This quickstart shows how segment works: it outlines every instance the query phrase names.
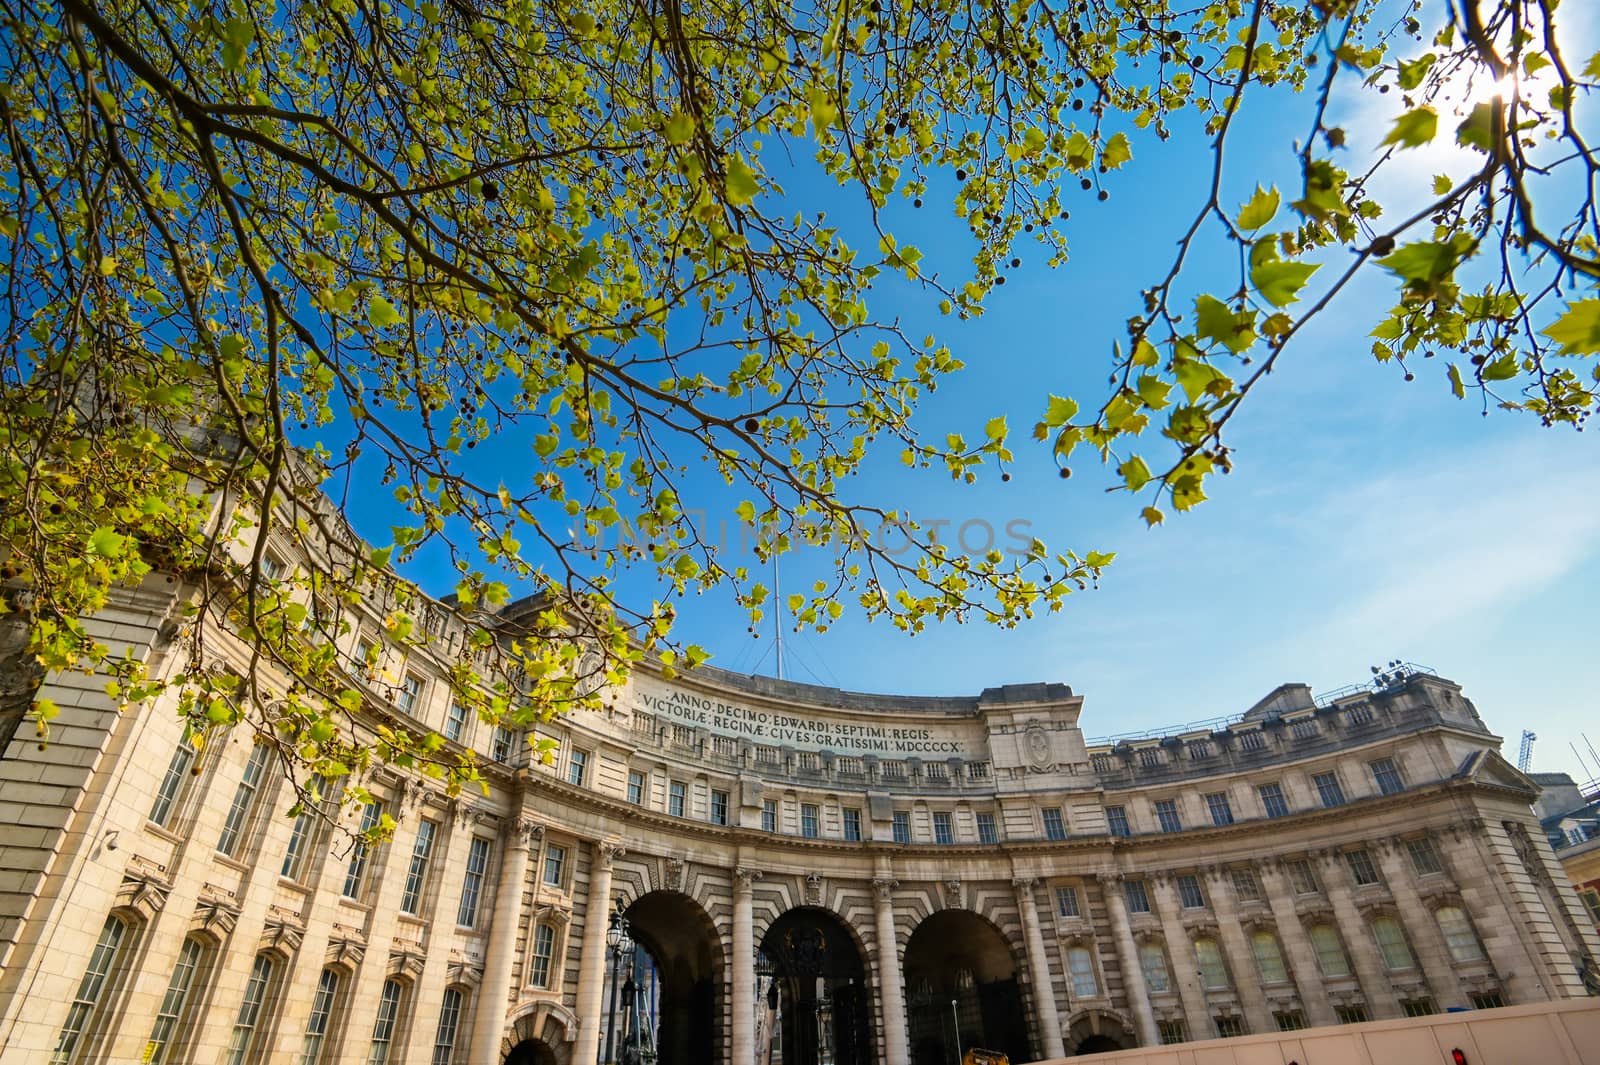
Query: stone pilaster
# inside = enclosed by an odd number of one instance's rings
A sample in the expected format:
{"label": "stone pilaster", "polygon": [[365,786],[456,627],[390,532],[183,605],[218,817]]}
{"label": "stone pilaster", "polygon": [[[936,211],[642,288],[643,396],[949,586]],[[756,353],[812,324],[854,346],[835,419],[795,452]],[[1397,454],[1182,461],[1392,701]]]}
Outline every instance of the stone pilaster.
{"label": "stone pilaster", "polygon": [[1263,888],[1271,908],[1280,940],[1288,960],[1310,1026],[1331,1025],[1336,1020],[1316,957],[1315,952],[1295,907],[1295,895],[1288,878],[1283,874],[1280,861],[1270,858],[1257,866]]}
{"label": "stone pilaster", "polygon": [[1312,853],[1318,864],[1319,878],[1331,904],[1370,1016],[1374,1020],[1399,1016],[1400,1012],[1390,980],[1382,965],[1372,933],[1365,919],[1356,906],[1351,890],[1347,885],[1348,871],[1341,853],[1324,849]]}
{"label": "stone pilaster", "polygon": [[502,1038],[510,995],[515,958],[515,946],[521,915],[521,901],[534,841],[542,835],[542,827],[520,813],[523,798],[518,795],[516,812],[508,818],[486,956],[482,990],[474,1017],[470,1060],[481,1065],[499,1065]]}
{"label": "stone pilaster", "polygon": [[753,905],[754,882],[762,876],[759,870],[741,867],[734,870],[733,889],[732,968],[730,983],[732,1012],[731,1037],[731,1061],[735,1063],[753,1063],[755,1051],[755,1011]]}
{"label": "stone pilaster", "polygon": [[873,880],[878,967],[877,975],[880,992],[880,1007],[883,1023],[885,1065],[910,1065],[909,1045],[900,953],[894,918],[893,894],[896,883],[894,879],[880,877]]}
{"label": "stone pilaster", "polygon": [[1128,1001],[1134,1015],[1141,1044],[1148,1046],[1159,1045],[1159,1037],[1144,975],[1133,936],[1122,887],[1121,874],[1101,874],[1099,880],[1108,907]]}
{"label": "stone pilaster", "polygon": [[1439,1008],[1469,1005],[1453,970],[1453,963],[1444,939],[1432,914],[1418,896],[1416,884],[1410,873],[1409,862],[1400,855],[1394,841],[1385,839],[1374,843],[1372,847],[1401,919],[1409,933],[1409,939],[1418,956],[1418,962]]}
{"label": "stone pilaster", "polygon": [[1174,980],[1181,999],[1189,1040],[1208,1039],[1212,1034],[1210,1014],[1198,978],[1198,962],[1189,933],[1181,923],[1175,889],[1168,875],[1160,874],[1146,880],[1151,902],[1161,922],[1170,960],[1174,969]]}
{"label": "stone pilaster", "polygon": [[1232,887],[1227,869],[1217,866],[1208,866],[1203,871],[1210,903],[1217,920],[1219,940],[1229,960],[1235,989],[1250,1032],[1263,1033],[1276,1031],[1277,1027],[1262,989],[1262,981],[1252,945],[1241,925],[1232,894]]}
{"label": "stone pilaster", "polygon": [[580,970],[576,993],[577,1033],[572,1060],[589,1065],[598,1060],[604,1006],[602,1001],[606,966],[606,933],[610,910],[610,896],[614,859],[622,849],[610,841],[592,843],[591,867],[581,935]]}
{"label": "stone pilaster", "polygon": [[1040,926],[1035,896],[1036,879],[1029,877],[1013,879],[1024,929],[1031,981],[1033,985],[1038,1022],[1041,1029],[1041,1042],[1045,1058],[1057,1058],[1065,1056],[1065,1050],[1054,988]]}

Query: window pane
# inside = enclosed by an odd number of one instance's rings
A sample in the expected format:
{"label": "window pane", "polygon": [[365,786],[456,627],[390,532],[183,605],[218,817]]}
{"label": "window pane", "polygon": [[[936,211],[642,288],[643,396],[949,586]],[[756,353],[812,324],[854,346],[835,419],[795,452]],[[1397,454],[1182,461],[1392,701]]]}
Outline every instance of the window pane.
{"label": "window pane", "polygon": [[1319,968],[1325,977],[1346,977],[1350,975],[1350,966],[1337,931],[1330,925],[1323,924],[1312,927],[1310,937],[1317,957]]}
{"label": "window pane", "polygon": [[588,758],[588,752],[580,749],[574,749],[570,753],[568,771],[568,783],[577,786],[582,786],[585,780]]}
{"label": "window pane", "polygon": [[1162,832],[1177,832],[1182,830],[1182,824],[1175,800],[1159,800],[1155,805],[1159,826]]}
{"label": "window pane", "polygon": [[1206,796],[1208,811],[1214,826],[1219,827],[1234,824],[1234,819],[1228,796],[1224,793],[1213,793]]}
{"label": "window pane", "polygon": [[1277,937],[1270,932],[1260,931],[1253,934],[1251,938],[1252,950],[1263,981],[1269,983],[1283,982],[1288,980],[1286,969]]}
{"label": "window pane", "polygon": [[894,811],[892,816],[893,838],[896,843],[909,844],[911,840],[909,813],[905,811]]}
{"label": "window pane", "polygon": [[802,836],[809,838],[816,838],[819,834],[819,811],[817,806],[813,804],[801,804],[801,822]]}
{"label": "window pane", "polygon": [[985,844],[993,844],[998,842],[998,836],[995,818],[992,813],[981,812],[976,815],[979,842]]}
{"label": "window pane", "polygon": [[52,1065],[63,1065],[71,1059],[99,1004],[115,962],[126,931],[126,925],[116,917],[107,917],[81,980],[51,1059]]}
{"label": "window pane", "polygon": [[554,943],[554,930],[551,925],[542,923],[537,926],[530,975],[530,982],[534,987],[545,988],[550,987],[550,972]]}
{"label": "window pane", "polygon": [[1435,911],[1435,918],[1444,937],[1453,960],[1459,963],[1483,961],[1484,953],[1468,918],[1460,908],[1453,906],[1444,906]]}
{"label": "window pane", "polygon": [[718,825],[728,825],[729,792],[713,790],[711,794],[711,823]]}
{"label": "window pane", "polygon": [[457,924],[466,927],[473,927],[476,922],[479,901],[486,874],[491,842],[481,837],[474,837],[471,842],[458,912]]}
{"label": "window pane", "polygon": [[953,843],[953,828],[951,815],[947,812],[937,812],[933,816],[935,844],[949,845]]}
{"label": "window pane", "polygon": [[335,970],[325,968],[321,973],[308,1021],[299,1065],[318,1065],[322,1054],[323,1044],[330,1025],[330,1020],[339,988],[339,976]]}
{"label": "window pane", "polygon": [[427,871],[437,825],[430,820],[422,820],[418,826],[401,903],[402,913],[417,914],[426,884]]}
{"label": "window pane", "polygon": [[565,848],[551,843],[546,848],[544,871],[544,882],[548,885],[560,887],[564,882],[563,876],[564,870]]}
{"label": "window pane", "polygon": [[450,1065],[462,1006],[462,996],[460,991],[454,988],[448,988],[444,991],[431,1065]]}
{"label": "window pane", "polygon": [[367,1061],[369,1065],[386,1065],[393,1039],[403,991],[400,984],[393,980],[386,980],[382,987]]}
{"label": "window pane", "polygon": [[686,798],[686,784],[681,781],[671,781],[669,785],[669,804],[668,811],[670,815],[684,817]]}
{"label": "window pane", "polygon": [[1071,947],[1068,952],[1068,961],[1074,996],[1079,999],[1092,998],[1098,996],[1098,988],[1092,956],[1089,950],[1083,947]]}
{"label": "window pane", "polygon": [[638,771],[630,771],[628,776],[627,793],[628,802],[635,805],[642,805],[644,800],[645,777],[643,773]]}
{"label": "window pane", "polygon": [[1423,838],[1407,841],[1407,850],[1414,869],[1418,875],[1428,875],[1442,873],[1443,869],[1437,852],[1430,839]]}
{"label": "window pane", "polygon": [[460,703],[452,701],[448,710],[445,731],[445,735],[448,740],[459,742],[464,734],[466,722],[466,709]]}
{"label": "window pane", "polygon": [[1215,940],[1208,938],[1195,939],[1194,945],[1203,987],[1208,990],[1220,990],[1230,986],[1227,969],[1220,948]]}
{"label": "window pane", "polygon": [[1131,834],[1125,807],[1121,806],[1111,806],[1106,808],[1106,814],[1109,833],[1113,836],[1128,838]]}
{"label": "window pane", "polygon": [[1184,908],[1200,908],[1206,905],[1205,899],[1197,877],[1192,874],[1180,874],[1177,879],[1181,903]]}
{"label": "window pane", "polygon": [[1372,922],[1372,929],[1387,969],[1392,971],[1414,968],[1414,961],[1401,929],[1394,919],[1386,917],[1379,917]]}
{"label": "window pane", "polygon": [[1236,869],[1231,871],[1231,878],[1236,896],[1242,901],[1256,901],[1262,899],[1259,882],[1253,871],[1249,869]]}
{"label": "window pane", "polygon": [[1259,786],[1258,791],[1266,815],[1270,818],[1286,816],[1290,811],[1281,787],[1277,782]]}
{"label": "window pane", "polygon": [[1357,886],[1365,886],[1374,885],[1380,883],[1380,877],[1368,851],[1364,849],[1347,852],[1345,856],[1353,878]]}
{"label": "window pane", "polygon": [[1317,789],[1320,801],[1324,807],[1336,807],[1344,804],[1345,798],[1339,781],[1336,774],[1332,773],[1316,774],[1313,781]]}
{"label": "window pane", "polygon": [[272,977],[273,963],[269,956],[263,954],[256,956],[232,1033],[226,1059],[226,1065],[243,1065],[250,1053]]}
{"label": "window pane", "polygon": [[1145,942],[1139,945],[1139,958],[1147,989],[1153,993],[1166,992],[1170,986],[1170,975],[1163,949],[1159,943]]}
{"label": "window pane", "polygon": [[271,752],[269,747],[259,744],[254,746],[232,801],[217,848],[221,853],[231,856],[235,854],[241,835],[248,823],[253,810],[255,798],[266,769]]}
{"label": "window pane", "polygon": [[196,754],[187,733],[173,753],[149,815],[149,820],[159,826],[168,827],[185,784],[189,777]]}
{"label": "window pane", "polygon": [[1397,766],[1392,759],[1384,758],[1368,763],[1376,784],[1381,794],[1386,795],[1392,795],[1404,789]]}
{"label": "window pane", "polygon": [[762,810],[762,830],[768,832],[774,832],[778,831],[777,816],[777,805],[775,800],[764,800]]}
{"label": "window pane", "polygon": [[[365,842],[357,842],[354,846],[347,867],[347,874],[342,893],[345,897],[360,900],[370,847]],[[359,831],[364,833],[376,827],[380,821],[382,813],[382,801],[373,800],[364,809]]]}
{"label": "window pane", "polygon": [[1046,808],[1041,811],[1046,839],[1054,841],[1066,840],[1067,836],[1061,810],[1057,808]]}
{"label": "window pane", "polygon": [[201,959],[202,947],[197,940],[191,938],[184,940],[153,1028],[141,1060],[150,1065],[160,1065],[165,1060],[172,1043],[184,1035],[179,1025],[184,1019],[184,1008]]}
{"label": "window pane", "polygon": [[1309,862],[1302,859],[1286,862],[1292,886],[1297,894],[1319,894],[1319,886]]}
{"label": "window pane", "polygon": [[1151,912],[1145,882],[1141,880],[1126,880],[1124,884],[1124,892],[1128,910],[1133,913],[1146,913]]}
{"label": "window pane", "polygon": [[848,841],[859,841],[861,837],[861,810],[853,808],[845,808],[843,814],[844,838]]}

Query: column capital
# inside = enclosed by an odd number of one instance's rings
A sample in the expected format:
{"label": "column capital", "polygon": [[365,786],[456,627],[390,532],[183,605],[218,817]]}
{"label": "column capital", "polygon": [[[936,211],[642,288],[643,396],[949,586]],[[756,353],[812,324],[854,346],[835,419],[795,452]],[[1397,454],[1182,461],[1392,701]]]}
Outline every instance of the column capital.
{"label": "column capital", "polygon": [[1011,882],[1014,888],[1032,902],[1033,892],[1039,882],[1037,877],[1025,876],[1013,877]]}
{"label": "column capital", "polygon": [[1105,890],[1112,892],[1119,890],[1127,877],[1122,871],[1104,871],[1093,874]]}
{"label": "column capital", "polygon": [[519,816],[507,823],[508,839],[508,845],[525,849],[529,849],[543,837],[544,826],[530,818]]}
{"label": "column capital", "polygon": [[596,863],[600,868],[611,869],[616,858],[626,853],[624,847],[618,842],[611,840],[601,840],[595,842],[594,846]]}
{"label": "column capital", "polygon": [[871,880],[875,899],[880,902],[891,902],[894,891],[898,884],[897,880],[891,877],[877,877]]}
{"label": "column capital", "polygon": [[734,879],[733,884],[736,893],[748,894],[753,891],[754,883],[763,877],[762,870],[746,866],[735,867],[733,874]]}

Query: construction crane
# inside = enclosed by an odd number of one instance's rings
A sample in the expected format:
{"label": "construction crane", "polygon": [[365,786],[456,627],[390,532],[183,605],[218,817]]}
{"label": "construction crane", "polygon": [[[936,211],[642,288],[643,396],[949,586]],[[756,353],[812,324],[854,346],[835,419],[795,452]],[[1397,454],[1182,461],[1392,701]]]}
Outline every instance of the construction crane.
{"label": "construction crane", "polygon": [[1518,770],[1525,773],[1530,770],[1533,745],[1537,737],[1533,731],[1524,730],[1521,735],[1521,739],[1517,765]]}

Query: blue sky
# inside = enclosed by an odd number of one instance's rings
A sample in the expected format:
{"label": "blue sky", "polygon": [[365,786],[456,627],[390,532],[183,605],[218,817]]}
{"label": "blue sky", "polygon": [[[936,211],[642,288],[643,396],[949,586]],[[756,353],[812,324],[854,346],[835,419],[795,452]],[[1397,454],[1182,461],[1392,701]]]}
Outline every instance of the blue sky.
{"label": "blue sky", "polygon": [[[1571,749],[1585,729],[1600,748],[1595,645],[1600,628],[1600,463],[1593,433],[1543,429],[1531,418],[1492,412],[1450,397],[1442,359],[1415,362],[1415,382],[1370,357],[1367,333],[1394,298],[1375,277],[1347,292],[1317,326],[1301,336],[1230,427],[1236,471],[1209,484],[1210,502],[1148,530],[1137,513],[1145,501],[1105,492],[1106,472],[1080,462],[1071,481],[1059,480],[1047,449],[1026,439],[1050,392],[1099,402],[1112,340],[1138,306],[1138,290],[1164,274],[1174,242],[1199,202],[1210,161],[1202,141],[1182,134],[1167,145],[1136,135],[1134,163],[1108,179],[1109,203],[1073,190],[1070,263],[1055,272],[1027,262],[996,290],[981,321],[962,323],[939,317],[928,299],[893,292],[876,310],[899,310],[911,335],[934,331],[968,363],[968,370],[925,402],[916,425],[933,437],[960,430],[972,439],[993,414],[1008,415],[1019,460],[1008,485],[988,470],[978,487],[961,487],[936,470],[914,477],[899,469],[895,447],[848,492],[852,497],[956,522],[979,517],[997,528],[1021,518],[1052,547],[1117,551],[1118,557],[1098,589],[1070,597],[1067,610],[1012,630],[948,625],[912,638],[848,614],[830,633],[786,636],[787,677],[861,690],[918,694],[975,694],[988,685],[1039,680],[1067,682],[1086,699],[1082,725],[1089,737],[1168,726],[1241,712],[1278,683],[1302,680],[1320,692],[1367,679],[1370,666],[1398,658],[1421,663],[1462,684],[1514,760],[1522,728],[1539,733],[1532,768],[1590,777]],[[1304,101],[1263,101],[1230,151],[1229,204],[1243,202],[1256,182],[1295,186],[1291,144],[1309,119]],[[705,646],[723,668],[772,673],[772,626],[751,640],[743,614],[713,591],[682,606],[676,636]],[[959,275],[969,253],[965,229],[944,213],[950,189],[935,186],[922,213],[900,212],[896,234],[923,247],[929,265]],[[1388,120],[1381,112],[1345,100],[1351,169]],[[796,190],[808,205],[848,219],[847,193],[815,185]],[[1452,157],[1443,152],[1406,159],[1401,177],[1451,171]],[[804,556],[785,561],[785,583],[798,588],[810,567]]]}

